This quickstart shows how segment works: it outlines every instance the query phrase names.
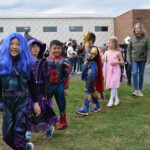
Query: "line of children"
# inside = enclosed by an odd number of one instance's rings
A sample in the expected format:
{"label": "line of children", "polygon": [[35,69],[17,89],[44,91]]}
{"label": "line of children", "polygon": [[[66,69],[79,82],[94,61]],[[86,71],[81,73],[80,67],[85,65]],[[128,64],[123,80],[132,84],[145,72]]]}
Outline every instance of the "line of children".
{"label": "line of children", "polygon": [[[28,45],[30,49],[31,53],[30,53],[25,39],[21,34],[14,33],[8,36],[4,42],[4,45],[2,45],[0,54],[3,58],[0,65],[1,69],[0,76],[0,99],[4,101],[3,136],[4,141],[11,147],[16,150],[32,150],[35,146],[25,137],[25,133],[27,133],[27,129],[34,132],[43,131],[47,129],[46,136],[50,138],[53,130],[49,124],[54,125],[59,121],[52,108],[51,98],[54,94],[60,113],[60,123],[57,129],[60,130],[67,128],[66,109],[66,102],[65,98],[68,94],[68,89],[70,69],[69,61],[62,57],[61,58],[62,46],[61,41],[55,40],[50,43],[50,51],[52,55],[47,60],[43,56],[46,44],[32,37],[26,32],[25,36],[28,41]],[[28,86],[30,89],[31,95],[29,95],[29,91]],[[36,59],[36,60],[32,57],[31,52]],[[10,64],[8,60],[12,60]],[[4,53],[5,49],[8,51]],[[34,115],[33,109],[36,113]]]}
{"label": "line of children", "polygon": [[[46,44],[32,37],[27,32],[25,35],[31,52],[35,58],[36,62],[30,53],[25,40],[19,33],[14,33],[7,36],[1,46],[0,57],[1,60],[0,65],[0,99],[4,101],[3,128],[3,140],[11,147],[16,150],[33,150],[33,144],[26,139],[25,136],[27,129],[34,132],[42,131],[46,131],[46,137],[51,137],[54,128],[50,125],[55,125],[58,121],[58,119],[52,108],[51,99],[54,95],[58,106],[60,114],[60,123],[56,129],[61,130],[67,128],[66,110],[66,100],[65,98],[68,94],[69,77],[71,70],[68,60],[61,56],[62,50],[62,44],[60,41],[56,40],[51,41],[50,46],[51,57],[50,55],[47,60],[43,56],[46,46]],[[86,54],[82,76],[82,80],[86,81],[86,85],[84,107],[76,111],[77,114],[82,115],[88,115],[90,103],[95,104],[95,107],[91,109],[94,113],[100,111],[100,105],[95,91],[104,92],[104,86],[101,60],[98,49],[94,44],[96,38],[94,34],[90,33],[88,41],[85,46]],[[103,57],[102,60],[107,62],[107,67],[105,79],[106,79],[106,89],[111,89],[111,94],[109,102],[107,106],[111,107],[113,104],[113,100],[115,96],[115,105],[119,104],[118,92],[117,89],[120,84],[120,67],[124,62],[121,54],[118,50],[118,42],[116,37],[113,37],[108,40],[108,50]],[[29,89],[31,93],[29,97]],[[31,113],[34,109],[35,113]]]}
{"label": "line of children", "polygon": [[17,33],[12,33],[5,38],[0,48],[0,97],[3,101],[3,139],[6,143],[8,145],[13,149],[16,150],[32,150],[33,148],[33,144],[31,143],[27,143],[25,135],[27,130],[28,122],[28,118],[29,102],[30,92],[33,99],[34,105],[34,109],[36,116],[39,116],[41,111],[39,105],[37,96],[37,92],[35,87],[36,85],[34,79],[33,73],[31,71],[32,66],[35,62],[35,61],[28,48],[27,43],[25,39],[21,34]]}
{"label": "line of children", "polygon": [[[104,77],[105,77],[106,85],[106,89],[111,89],[110,94],[110,99],[108,104],[106,105],[109,107],[111,107],[114,103],[114,105],[118,105],[119,103],[118,92],[117,88],[119,88],[120,84],[121,70],[120,65],[123,65],[124,63],[121,52],[119,51],[119,47],[117,38],[115,37],[110,37],[107,44],[108,48],[108,50],[107,50],[102,58],[103,63],[104,61],[106,62],[104,66],[105,72],[106,70]],[[113,101],[114,97],[115,99],[115,104]]]}
{"label": "line of children", "polygon": [[33,101],[31,98],[30,107],[30,113],[29,118],[28,131],[27,133],[26,136],[29,141],[31,138],[31,132],[29,132],[29,131],[36,132],[42,131],[46,131],[45,137],[52,137],[52,135],[54,131],[54,127],[58,121],[58,118],[54,112],[52,108],[52,102],[50,98],[50,77],[48,63],[46,59],[43,56],[44,53],[46,48],[46,43],[44,43],[34,38],[28,34],[28,31],[26,31],[24,35],[28,43],[29,48],[32,54],[35,58],[36,60],[35,64],[32,69],[34,76],[34,78],[36,82],[36,86],[38,93],[39,104],[41,108],[41,115],[37,117],[34,114],[32,110],[33,110]]}

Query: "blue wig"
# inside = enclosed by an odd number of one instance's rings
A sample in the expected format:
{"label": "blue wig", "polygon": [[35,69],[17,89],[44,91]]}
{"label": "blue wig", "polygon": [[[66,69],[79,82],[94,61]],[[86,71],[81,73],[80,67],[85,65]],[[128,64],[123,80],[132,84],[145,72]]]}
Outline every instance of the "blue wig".
{"label": "blue wig", "polygon": [[35,61],[34,57],[33,57],[28,48],[26,39],[20,34],[18,33],[13,33],[9,35],[4,39],[4,40],[1,46],[0,47],[0,75],[12,75],[14,73],[12,56],[10,54],[10,45],[11,41],[15,38],[17,38],[19,42],[19,57],[17,65],[17,69],[19,73],[23,73],[25,76],[29,77],[30,75],[31,68],[33,65]]}

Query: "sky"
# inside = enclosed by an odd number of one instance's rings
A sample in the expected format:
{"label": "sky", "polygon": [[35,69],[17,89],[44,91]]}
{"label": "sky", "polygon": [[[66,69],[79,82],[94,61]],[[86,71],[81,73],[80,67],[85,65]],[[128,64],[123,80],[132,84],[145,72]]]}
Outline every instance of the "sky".
{"label": "sky", "polygon": [[117,16],[132,9],[150,9],[150,0],[67,0],[19,0],[1,0],[0,5],[0,15],[15,14],[25,15],[30,14],[57,14],[76,14],[80,15],[81,14],[92,15],[96,14],[108,16]]}

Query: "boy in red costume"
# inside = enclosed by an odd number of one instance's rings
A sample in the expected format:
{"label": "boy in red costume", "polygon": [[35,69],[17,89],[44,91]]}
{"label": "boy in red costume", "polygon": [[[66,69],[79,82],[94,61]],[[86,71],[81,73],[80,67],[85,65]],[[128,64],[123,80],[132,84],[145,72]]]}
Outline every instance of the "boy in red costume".
{"label": "boy in red costume", "polygon": [[62,50],[62,44],[61,42],[57,40],[52,40],[50,44],[50,51],[51,55],[48,59],[48,61],[50,69],[50,78],[51,86],[50,93],[51,97],[55,96],[56,102],[58,106],[60,114],[60,123],[57,128],[57,130],[62,130],[66,128],[67,128],[66,110],[66,103],[65,96],[69,95],[68,94],[68,92],[69,76],[71,69],[70,71],[70,66],[68,60],[64,58],[61,56]]}

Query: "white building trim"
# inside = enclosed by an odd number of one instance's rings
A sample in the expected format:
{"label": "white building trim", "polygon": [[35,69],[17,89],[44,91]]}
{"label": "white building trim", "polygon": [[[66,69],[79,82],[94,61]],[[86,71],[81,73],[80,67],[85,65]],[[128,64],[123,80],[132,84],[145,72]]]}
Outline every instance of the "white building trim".
{"label": "white building trim", "polygon": [[[95,45],[100,46],[107,41],[108,38],[114,34],[114,17],[105,16],[93,15],[56,15],[40,14],[34,15],[30,14],[32,15],[6,15],[0,16],[0,27],[2,27],[4,32],[0,32],[0,39],[2,39],[7,35],[13,32],[16,32],[16,27],[30,27],[31,31],[30,33],[32,36],[37,38],[47,43],[48,47],[51,40],[57,39],[63,42],[67,42],[69,38],[76,39],[78,43],[82,42],[83,38],[83,35],[88,31],[94,32],[97,38],[95,44]],[[68,28],[72,26],[78,26],[83,27],[83,31],[81,32],[70,32]],[[108,28],[108,32],[96,32],[95,30],[95,26],[107,26]],[[43,32],[43,27],[57,27],[57,32]],[[19,33],[23,34],[23,31]]]}

